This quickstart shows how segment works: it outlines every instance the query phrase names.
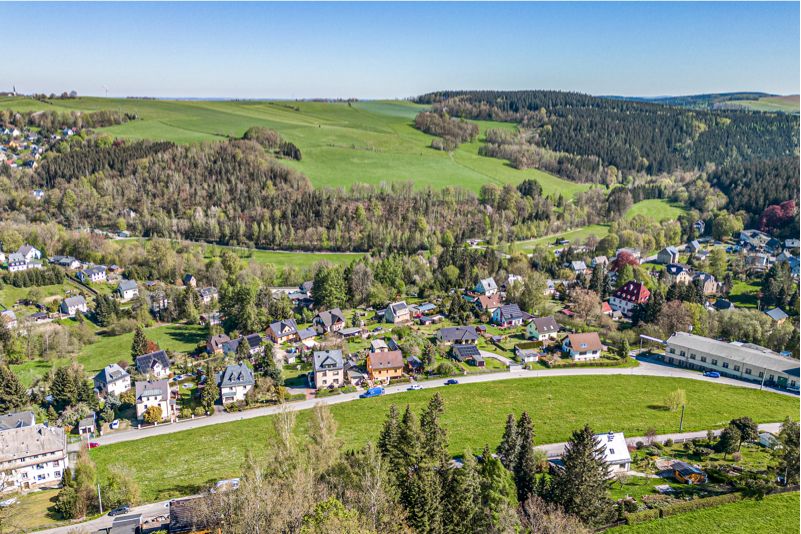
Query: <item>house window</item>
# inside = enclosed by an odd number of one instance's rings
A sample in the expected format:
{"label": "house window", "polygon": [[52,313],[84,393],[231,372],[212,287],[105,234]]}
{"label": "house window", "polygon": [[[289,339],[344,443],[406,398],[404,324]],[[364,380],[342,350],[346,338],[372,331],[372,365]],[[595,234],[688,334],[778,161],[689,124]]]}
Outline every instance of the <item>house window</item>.
{"label": "house window", "polygon": [[740,367],[739,365],[735,365],[734,367],[734,371],[740,371]]}
{"label": "house window", "polygon": [[717,365],[718,361],[716,359],[712,359],[711,363],[713,364],[711,365]]}
{"label": "house window", "polygon": [[722,364],[723,368],[729,368],[729,366],[728,362],[725,362]]}
{"label": "house window", "polygon": [[758,375],[760,377],[758,378],[763,378],[764,374],[764,372],[760,371]]}
{"label": "house window", "polygon": [[54,473],[54,477],[56,478],[60,478],[62,475],[61,471],[55,471]]}
{"label": "house window", "polygon": [[752,374],[752,370],[750,368],[746,368],[745,370],[745,374],[747,375],[751,375]]}
{"label": "house window", "polygon": [[690,357],[690,359],[694,360],[696,359],[696,355],[695,354],[691,354]]}
{"label": "house window", "polygon": [[701,356],[700,361],[702,362],[706,362],[707,360],[706,356]]}
{"label": "house window", "polygon": [[675,350],[674,348],[670,348],[669,352],[672,354],[675,354]]}
{"label": "house window", "polygon": [[680,356],[684,357],[686,355],[685,351],[680,351]]}

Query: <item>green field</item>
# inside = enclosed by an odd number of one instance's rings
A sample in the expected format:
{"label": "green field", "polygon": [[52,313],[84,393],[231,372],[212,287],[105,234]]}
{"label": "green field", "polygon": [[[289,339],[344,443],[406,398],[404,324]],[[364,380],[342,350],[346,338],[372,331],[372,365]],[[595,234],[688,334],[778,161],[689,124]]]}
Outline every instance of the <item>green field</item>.
{"label": "green field", "polygon": [[773,534],[797,534],[799,530],[799,492],[767,496],[761,501],[749,499],[716,507],[684,513],[636,525],[614,528],[606,531],[611,534],[693,534],[701,532],[717,532],[729,534],[748,534],[769,532]]}
{"label": "green field", "polygon": [[251,251],[247,251],[240,249],[235,249],[246,261],[262,264],[271,264],[279,268],[288,267],[303,269],[314,266],[318,262],[325,261],[333,264],[346,266],[364,256],[364,253],[319,253],[291,252],[260,250],[256,249]]}
{"label": "green field", "polygon": [[[590,186],[567,181],[537,170],[516,170],[503,160],[478,156],[479,141],[462,145],[452,153],[438,151],[430,148],[432,137],[412,128],[413,117],[425,107],[402,101],[369,101],[352,103],[237,101],[186,101],[86,98],[50,101],[46,104],[27,98],[0,97],[0,107],[23,111],[44,109],[61,111],[110,109],[128,113],[136,113],[139,119],[104,130],[120,138],[166,139],[179,143],[220,140],[240,136],[251,126],[264,126],[274,129],[302,150],[303,160],[285,162],[306,174],[315,186],[346,187],[354,183],[413,182],[417,185],[438,188],[457,186],[476,191],[486,183],[498,184],[517,183],[526,178],[538,179],[546,194],[562,194],[568,198]],[[507,123],[478,122],[482,132],[490,127],[515,127]]]}
{"label": "green field", "polygon": [[756,308],[758,301],[758,295],[761,290],[760,286],[754,285],[744,281],[735,280],[729,293],[729,300],[738,307],[749,308]]}
{"label": "green field", "polygon": [[647,199],[639,202],[633,205],[625,214],[625,219],[630,219],[639,214],[657,221],[662,222],[668,220],[674,220],[687,211],[681,205],[669,202],[662,199]]}
{"label": "green field", "polygon": [[[678,388],[686,390],[688,402],[684,423],[684,431],[721,427],[734,417],[749,416],[758,422],[781,421],[787,416],[798,417],[799,399],[767,392],[682,379],[635,376],[602,376],[598,375],[509,380],[411,392],[335,405],[331,409],[339,425],[339,435],[346,447],[357,447],[377,437],[390,404],[410,404],[418,411],[436,391],[443,396],[446,406],[443,422],[448,430],[452,453],[457,454],[468,446],[476,450],[488,444],[493,448],[501,438],[506,414],[530,411],[534,422],[537,444],[565,441],[574,430],[588,422],[597,432],[621,431],[630,436],[644,435],[649,426],[661,433],[678,431],[679,413],[664,410],[663,403],[668,393]],[[270,416],[204,427],[171,434],[104,446],[91,451],[101,474],[113,463],[123,461],[135,470],[145,501],[158,500],[195,492],[216,480],[236,476],[246,451],[262,454],[273,433]],[[299,413],[298,426],[305,431],[309,411]]]}
{"label": "green field", "polygon": [[794,113],[799,113],[799,95],[791,95],[789,96],[777,96],[763,97],[756,100],[751,100],[731,101],[730,104],[740,105],[755,111]]}
{"label": "green field", "polygon": [[605,224],[597,224],[593,225],[589,225],[560,233],[552,234],[533,239],[515,242],[516,250],[529,251],[538,246],[551,244],[558,239],[566,239],[574,243],[584,240],[593,235],[600,239],[606,236],[609,232],[609,226]]}
{"label": "green field", "polygon": [[[95,343],[85,346],[76,358],[77,362],[83,365],[87,373],[94,375],[107,365],[123,360],[131,360],[130,352],[133,334],[130,333],[111,337],[99,337]],[[207,340],[207,328],[195,325],[171,324],[146,329],[146,336],[151,340],[157,343],[162,349],[179,352],[190,352],[201,342]],[[43,376],[51,367],[68,364],[70,359],[63,358],[54,360],[33,360],[20,364],[11,366],[13,370],[25,385],[30,385],[38,377]]]}

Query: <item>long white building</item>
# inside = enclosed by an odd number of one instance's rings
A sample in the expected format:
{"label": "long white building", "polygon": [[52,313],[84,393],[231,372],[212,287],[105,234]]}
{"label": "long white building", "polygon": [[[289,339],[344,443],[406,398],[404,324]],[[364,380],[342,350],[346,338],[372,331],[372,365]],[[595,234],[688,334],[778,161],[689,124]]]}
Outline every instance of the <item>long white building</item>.
{"label": "long white building", "polygon": [[13,490],[25,490],[45,486],[54,487],[59,485],[64,471],[68,464],[66,437],[64,429],[59,427],[49,427],[42,424],[0,431],[0,489],[0,493]]}
{"label": "long white building", "polygon": [[704,371],[716,371],[724,376],[762,383],[783,388],[797,388],[799,384],[799,360],[782,356],[766,348],[755,345],[736,342],[726,342],[678,331],[666,341],[665,362],[671,364]]}

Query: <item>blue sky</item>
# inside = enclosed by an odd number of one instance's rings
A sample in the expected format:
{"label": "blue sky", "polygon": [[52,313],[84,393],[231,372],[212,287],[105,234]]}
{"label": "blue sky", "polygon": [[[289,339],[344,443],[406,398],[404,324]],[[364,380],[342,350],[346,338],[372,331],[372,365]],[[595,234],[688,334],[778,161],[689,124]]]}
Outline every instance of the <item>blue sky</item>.
{"label": "blue sky", "polygon": [[111,96],[286,98],[333,97],[384,98],[411,96],[438,89],[560,89],[590,93],[650,96],[750,90],[787,94],[799,92],[799,3],[754,3],[401,3],[237,3],[57,3],[0,3],[4,47],[0,68],[0,91],[15,85],[20,92],[57,92],[74,89],[84,95],[103,95],[106,85]]}

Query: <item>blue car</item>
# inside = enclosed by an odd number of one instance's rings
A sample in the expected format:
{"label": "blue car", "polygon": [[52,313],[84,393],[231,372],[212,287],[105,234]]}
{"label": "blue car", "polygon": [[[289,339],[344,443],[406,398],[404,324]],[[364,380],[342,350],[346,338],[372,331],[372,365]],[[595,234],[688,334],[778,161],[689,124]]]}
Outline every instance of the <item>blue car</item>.
{"label": "blue car", "polygon": [[445,383],[445,385],[455,385],[459,384],[458,380],[451,378],[453,379],[448,379]]}
{"label": "blue car", "polygon": [[705,378],[706,377],[713,378],[720,378],[720,373],[715,371],[708,371],[704,373]]}
{"label": "blue car", "polygon": [[369,398],[376,397],[382,395],[384,391],[383,387],[374,387],[369,389],[364,393],[363,393],[358,397],[363,398]]}

